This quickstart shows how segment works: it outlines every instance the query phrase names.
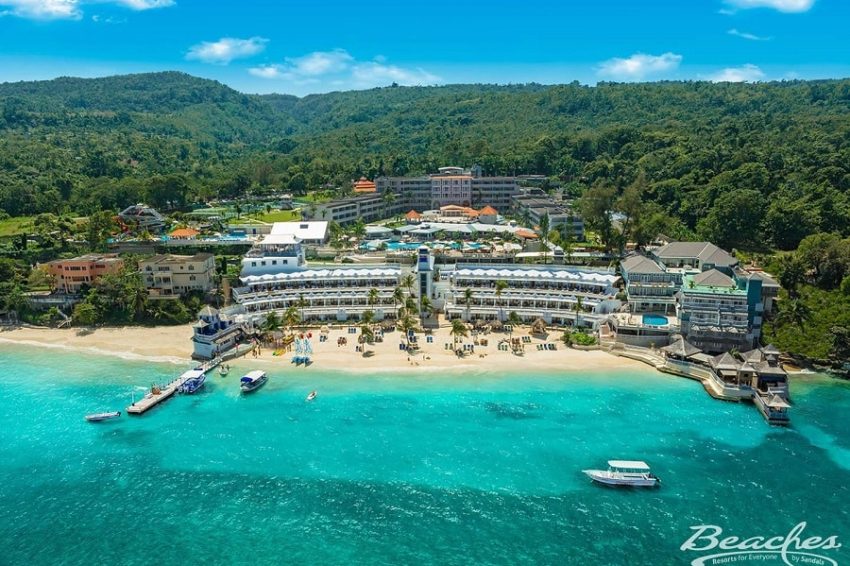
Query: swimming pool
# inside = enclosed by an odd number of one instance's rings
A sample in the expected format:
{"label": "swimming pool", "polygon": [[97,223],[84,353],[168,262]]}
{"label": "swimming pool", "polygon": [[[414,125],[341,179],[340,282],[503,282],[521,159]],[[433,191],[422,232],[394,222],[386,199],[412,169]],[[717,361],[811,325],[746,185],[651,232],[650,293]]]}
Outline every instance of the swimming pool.
{"label": "swimming pool", "polygon": [[642,317],[642,321],[644,325],[653,326],[664,326],[669,323],[667,317],[665,316],[653,314],[644,314]]}
{"label": "swimming pool", "polygon": [[[423,245],[432,249],[436,245],[432,242],[416,243],[418,242],[394,242],[383,240],[372,240],[361,244],[361,249],[372,251],[378,249],[381,244],[384,243],[387,251],[414,251]],[[464,247],[474,250],[481,248],[483,244],[476,242],[465,242]],[[456,242],[437,244],[442,246],[457,250],[461,249],[461,246]]]}

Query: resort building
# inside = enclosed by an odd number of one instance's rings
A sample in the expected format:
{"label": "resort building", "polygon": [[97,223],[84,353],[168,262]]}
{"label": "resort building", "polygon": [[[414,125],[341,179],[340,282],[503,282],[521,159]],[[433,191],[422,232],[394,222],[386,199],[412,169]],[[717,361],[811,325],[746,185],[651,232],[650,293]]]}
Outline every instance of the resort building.
{"label": "resort building", "polygon": [[302,219],[306,221],[312,220],[327,221],[332,221],[342,225],[353,223],[359,219],[366,223],[391,217],[400,213],[402,209],[406,210],[410,207],[404,207],[397,201],[389,203],[383,198],[382,193],[366,193],[325,203],[307,206],[302,208]]}
{"label": "resort building", "polygon": [[198,292],[207,293],[215,287],[215,259],[212,253],[199,253],[194,255],[157,255],[139,262],[139,267],[142,278],[151,298],[176,298],[191,292]]}
{"label": "resort building", "polygon": [[629,313],[620,313],[610,319],[611,326],[619,341],[639,346],[660,345],[678,333],[705,352],[724,352],[734,348],[744,351],[757,345],[761,336],[764,314],[770,310],[779,290],[779,284],[765,272],[748,271],[740,267],[736,258],[709,242],[669,242],[645,255],[633,254],[622,260],[620,267],[628,300]]}
{"label": "resort building", "polygon": [[[445,311],[448,318],[461,318],[467,322],[476,319],[505,321],[511,312],[515,312],[523,321],[530,322],[540,318],[551,325],[596,327],[598,323],[621,306],[621,302],[615,299],[619,277],[611,272],[568,268],[561,266],[503,266],[467,266],[459,265],[453,270],[447,271],[448,287],[446,294]],[[504,282],[506,288],[498,290],[498,281]],[[472,297],[467,301],[467,289]]]}
{"label": "resort building", "polygon": [[124,266],[124,261],[115,254],[87,254],[76,258],[61,260],[56,260],[46,263],[48,271],[54,280],[54,287],[58,292],[68,294],[78,294],[83,286],[91,287],[103,275],[109,273],[118,273]]}
{"label": "resort building", "polygon": [[241,326],[235,322],[228,316],[209,306],[205,306],[198,314],[198,320],[193,326],[193,358],[205,360],[211,359],[221,355],[235,347],[244,334]]}
{"label": "resort building", "polygon": [[[302,218],[306,220],[320,220],[333,221],[344,225],[360,219],[367,222],[389,218],[411,210],[434,210],[451,205],[477,210],[486,206],[507,211],[511,206],[513,197],[519,192],[515,177],[483,177],[478,167],[468,170],[456,167],[443,167],[435,174],[416,177],[379,177],[375,179],[375,191],[367,190],[365,185],[359,185],[363,180],[357,182],[355,196],[302,208]],[[392,193],[392,198],[384,197],[387,192]],[[362,190],[357,190],[357,186],[361,186]]]}
{"label": "resort building", "polygon": [[367,180],[365,177],[361,177],[358,181],[353,182],[353,189],[355,193],[376,193],[376,184],[372,181]]}
{"label": "resort building", "polygon": [[[393,291],[401,284],[402,268],[397,266],[380,265],[339,268],[308,268],[300,240],[290,234],[277,235],[271,234],[255,245],[242,261],[241,286],[232,290],[233,300],[242,306],[249,319],[259,321],[270,311],[282,312],[291,307],[297,307],[302,319],[346,321],[358,319],[367,309],[373,311],[377,320],[395,317],[397,306],[393,299]],[[377,295],[369,292],[377,289]]]}
{"label": "resort building", "polygon": [[164,217],[154,209],[144,204],[140,203],[126,208],[118,216],[121,222],[126,225],[151,232],[157,232],[164,228],[166,221]]}
{"label": "resort building", "polygon": [[512,200],[512,206],[516,216],[522,218],[527,217],[532,226],[540,226],[543,216],[548,215],[550,229],[561,230],[567,227],[574,241],[584,241],[585,237],[584,220],[565,203],[557,201],[545,194],[539,195],[536,191],[532,193],[525,191],[520,194],[514,196]]}
{"label": "resort building", "polygon": [[683,284],[678,294],[678,316],[681,334],[690,342],[704,351],[711,352],[727,352],[732,349],[744,350],[752,348],[760,335],[761,323],[760,316],[758,326],[750,324],[749,296],[747,290],[739,288],[733,279],[717,269],[712,269],[696,275],[684,275]]}
{"label": "resort building", "polygon": [[172,231],[169,235],[170,239],[175,240],[194,240],[200,235],[200,231],[193,228],[187,227],[182,228],[178,228]]}
{"label": "resort building", "polygon": [[656,261],[640,254],[634,254],[625,258],[620,265],[625,290],[627,294],[630,311],[636,313],[651,312],[669,314],[676,314],[676,294],[682,284],[682,273],[673,271],[667,271]]}
{"label": "resort building", "polygon": [[300,240],[303,245],[308,245],[319,246],[327,244],[329,240],[329,221],[296,221],[294,222],[278,222],[274,223],[269,233],[272,235],[290,235]]}

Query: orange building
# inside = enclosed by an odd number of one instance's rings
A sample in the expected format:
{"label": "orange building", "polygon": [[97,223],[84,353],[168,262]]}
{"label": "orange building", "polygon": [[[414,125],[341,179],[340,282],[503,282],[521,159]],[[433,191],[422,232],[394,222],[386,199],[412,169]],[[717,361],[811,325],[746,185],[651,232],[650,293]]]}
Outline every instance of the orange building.
{"label": "orange building", "polygon": [[54,284],[57,291],[68,294],[78,294],[83,285],[92,286],[103,274],[119,272],[123,267],[125,262],[115,254],[87,254],[76,258],[52,261],[46,264],[49,272],[54,277]]}
{"label": "orange building", "polygon": [[172,239],[183,239],[188,240],[195,239],[200,233],[199,231],[192,228],[177,228],[169,234]]}
{"label": "orange building", "polygon": [[353,183],[354,191],[356,193],[374,193],[377,191],[376,184],[372,181],[367,180],[365,177],[361,177],[359,180]]}

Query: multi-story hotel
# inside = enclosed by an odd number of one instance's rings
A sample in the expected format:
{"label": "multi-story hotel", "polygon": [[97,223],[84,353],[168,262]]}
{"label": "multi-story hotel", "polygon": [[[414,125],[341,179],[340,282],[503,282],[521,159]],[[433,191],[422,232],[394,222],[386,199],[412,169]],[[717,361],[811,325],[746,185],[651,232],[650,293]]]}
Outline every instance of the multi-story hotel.
{"label": "multi-story hotel", "polygon": [[139,269],[144,283],[151,297],[158,298],[165,298],[178,297],[191,292],[209,292],[214,288],[215,278],[215,259],[212,253],[199,253],[194,255],[175,255],[171,254],[157,255],[139,262]]}
{"label": "multi-story hotel", "polygon": [[[428,248],[420,248],[414,266],[376,265],[354,265],[342,267],[309,267],[305,261],[301,242],[298,238],[271,234],[256,245],[242,261],[241,287],[233,289],[233,297],[249,318],[259,321],[269,312],[297,306],[302,319],[334,320],[339,321],[358,319],[366,310],[372,311],[378,320],[395,317],[399,306],[393,298],[394,290],[399,287],[421,299],[427,297],[435,308],[451,318],[504,320],[514,311],[526,322],[542,318],[549,324],[593,327],[607,314],[617,309],[621,304],[615,297],[619,277],[607,271],[578,270],[557,266],[444,266],[438,271]],[[415,283],[408,289],[404,282],[409,273]],[[497,281],[504,281],[506,287],[497,293]],[[472,299],[466,304],[466,289],[471,289]]]}
{"label": "multi-story hotel", "polygon": [[778,294],[779,284],[763,272],[748,271],[739,266],[737,259],[709,242],[671,242],[645,255],[635,254],[624,259],[620,266],[631,313],[612,316],[611,323],[620,340],[638,345],[663,344],[674,334],[681,333],[688,341],[706,352],[724,352],[731,349],[746,350],[758,346],[765,313],[770,311],[774,297]]}
{"label": "multi-story hotel", "polygon": [[[488,205],[500,210],[507,210],[511,207],[512,199],[518,192],[516,177],[501,176],[487,177],[481,175],[481,170],[477,167],[467,170],[457,167],[442,167],[436,174],[413,177],[379,177],[375,179],[376,192],[367,192],[348,198],[303,208],[302,213],[304,220],[325,220],[345,224],[361,219],[368,222],[402,214],[412,209],[420,211],[436,209],[446,205],[480,208]],[[394,194],[394,199],[388,200],[382,197],[388,191]]]}
{"label": "multi-story hotel", "polygon": [[78,294],[83,286],[91,286],[103,275],[109,273],[118,273],[124,266],[124,261],[115,254],[87,254],[76,258],[47,262],[48,271],[54,279],[54,287],[58,292],[66,294]]}

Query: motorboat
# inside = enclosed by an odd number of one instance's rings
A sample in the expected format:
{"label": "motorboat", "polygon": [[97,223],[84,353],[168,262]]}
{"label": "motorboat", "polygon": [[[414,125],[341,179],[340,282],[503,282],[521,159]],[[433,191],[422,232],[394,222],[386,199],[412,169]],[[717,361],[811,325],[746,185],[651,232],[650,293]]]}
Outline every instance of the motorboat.
{"label": "motorboat", "polygon": [[228,365],[221,365],[219,368],[219,374],[222,378],[223,377],[227,376],[230,370],[230,366]]}
{"label": "motorboat", "polygon": [[244,375],[240,380],[240,386],[243,393],[248,393],[256,390],[266,383],[268,377],[265,371],[258,370],[253,370]]}
{"label": "motorboat", "polygon": [[179,379],[183,382],[180,388],[180,393],[190,394],[194,394],[203,387],[206,379],[206,375],[204,371],[200,369],[194,369],[188,371],[181,375]]}
{"label": "motorboat", "polygon": [[113,412],[108,412],[92,414],[85,416],[86,421],[91,422],[99,422],[113,419],[121,416],[121,411],[115,411]]}
{"label": "motorboat", "polygon": [[306,402],[307,400],[308,402],[314,400],[317,396],[317,391],[313,390],[315,391],[310,392],[306,398]]}
{"label": "motorboat", "polygon": [[655,487],[660,483],[660,479],[651,473],[649,467],[645,462],[641,461],[612,460],[607,462],[608,466],[608,470],[597,470],[591,469],[582,471],[594,481],[605,485],[616,486],[647,487]]}

